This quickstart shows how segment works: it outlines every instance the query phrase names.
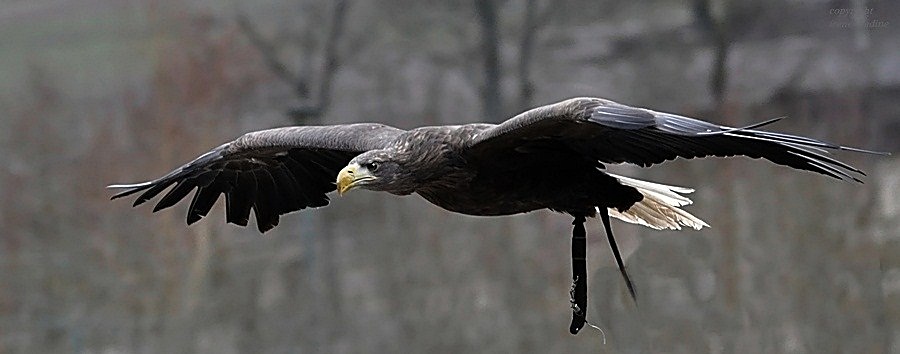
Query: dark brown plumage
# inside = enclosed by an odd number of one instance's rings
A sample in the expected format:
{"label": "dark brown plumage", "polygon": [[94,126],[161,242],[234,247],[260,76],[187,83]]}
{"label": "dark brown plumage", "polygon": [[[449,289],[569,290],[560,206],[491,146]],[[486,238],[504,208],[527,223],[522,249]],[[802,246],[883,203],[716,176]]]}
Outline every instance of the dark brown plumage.
{"label": "dark brown plumage", "polygon": [[363,152],[382,147],[384,141],[396,138],[403,131],[380,124],[352,124],[339,126],[280,128],[249,133],[231,142],[220,146],[158,179],[138,184],[109,186],[126,190],[113,196],[113,199],[141,192],[132,205],[137,206],[156,196],[172,184],[176,185],[159,200],[153,211],[169,208],[195,190],[188,210],[187,223],[192,224],[206,215],[220,195],[225,194],[227,222],[245,226],[249,223],[249,213],[253,210],[259,231],[265,232],[277,225],[280,215],[310,207],[320,207],[328,204],[326,193],[334,191],[334,176],[353,157]]}
{"label": "dark brown plumage", "polygon": [[[195,190],[187,214],[188,225],[205,217],[220,195],[225,194],[227,222],[247,226],[251,209],[261,233],[277,226],[280,215],[306,208],[328,205],[327,193],[337,189],[342,193],[356,186],[401,195],[416,193],[444,209],[470,215],[508,215],[546,208],[576,217],[576,237],[585,218],[600,215],[621,271],[634,295],[607,221],[610,216],[656,228],[702,227],[707,224],[678,208],[691,202],[681,194],[692,190],[636,180],[607,173],[603,168],[605,163],[630,163],[645,167],[677,158],[743,155],[855,182],[864,172],[823,154],[827,150],[865,151],[798,136],[755,130],[776,120],[744,128],[731,128],[672,114],[627,106],[599,98],[576,98],[530,110],[500,124],[478,124],[426,127],[405,131],[379,124],[292,127],[253,132],[220,146],[160,178],[145,183],[109,186],[122,190],[113,199],[141,192],[133,204],[140,205],[174,185],[157,203],[154,211],[170,207]],[[581,318],[581,323],[572,322],[573,334],[583,326],[585,274],[577,264],[575,275],[575,314]]]}

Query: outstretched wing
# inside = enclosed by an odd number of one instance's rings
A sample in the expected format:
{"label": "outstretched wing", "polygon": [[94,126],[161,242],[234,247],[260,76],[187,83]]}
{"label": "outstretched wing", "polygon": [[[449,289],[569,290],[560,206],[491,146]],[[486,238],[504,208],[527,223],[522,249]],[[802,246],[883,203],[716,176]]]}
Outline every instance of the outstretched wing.
{"label": "outstretched wing", "polygon": [[823,174],[840,179],[860,180],[852,174],[864,175],[863,171],[825,155],[828,150],[846,150],[873,153],[865,150],[851,148],[809,138],[754,129],[778,120],[772,120],[744,128],[732,128],[678,115],[629,106],[598,98],[575,98],[530,110],[479,133],[468,145],[468,152],[473,155],[499,159],[505,153],[532,146],[569,149],[606,163],[631,163],[644,167],[681,157],[692,158],[711,156],[723,157],[741,155],[753,158],[764,158],[779,164]]}
{"label": "outstretched wing", "polygon": [[174,185],[155,205],[153,212],[172,206],[194,191],[187,215],[187,223],[192,224],[207,214],[221,194],[225,194],[227,222],[243,226],[248,224],[251,208],[254,212],[259,231],[265,232],[278,224],[280,215],[310,207],[320,207],[328,204],[326,193],[336,190],[334,183],[337,173],[355,156],[366,151],[387,146],[402,130],[379,124],[364,124],[287,127],[248,133],[231,142],[224,144],[155,180],[136,184],[112,185],[108,188],[125,190],[113,196],[114,199],[142,192],[134,202],[134,206],[140,205]]}

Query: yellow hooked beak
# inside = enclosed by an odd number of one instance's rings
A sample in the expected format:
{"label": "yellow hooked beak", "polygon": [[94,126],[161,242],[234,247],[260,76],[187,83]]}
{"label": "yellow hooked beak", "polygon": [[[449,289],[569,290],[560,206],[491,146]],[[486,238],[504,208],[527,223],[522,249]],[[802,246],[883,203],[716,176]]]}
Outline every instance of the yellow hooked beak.
{"label": "yellow hooked beak", "polygon": [[365,182],[376,179],[376,177],[371,175],[367,169],[362,168],[357,164],[353,163],[343,168],[338,174],[336,184],[339,195],[343,196],[343,194]]}

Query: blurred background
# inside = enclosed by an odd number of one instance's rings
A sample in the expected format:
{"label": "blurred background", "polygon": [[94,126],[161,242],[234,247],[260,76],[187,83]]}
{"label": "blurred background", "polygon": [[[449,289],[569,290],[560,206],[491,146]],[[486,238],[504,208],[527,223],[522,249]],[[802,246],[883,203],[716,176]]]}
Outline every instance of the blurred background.
{"label": "blurred background", "polygon": [[659,182],[697,188],[689,211],[713,225],[702,231],[662,232],[620,222],[613,225],[638,291],[637,307],[628,297],[597,220],[589,222],[589,318],[606,333],[586,328],[577,337],[568,334],[571,218],[546,211],[496,219],[452,215],[413,196],[401,198],[364,191],[333,199],[330,207],[283,216],[280,226],[267,234],[224,224],[222,201],[205,220],[188,228],[184,222],[186,203],[155,214],[121,199],[110,203],[105,184],[149,180],[244,132],[285,125],[375,121],[402,127],[502,120],[528,108],[574,96],[596,96],[738,126],[787,115],[771,128],[869,149],[900,152],[900,2],[803,0],[742,2],[723,0],[623,2],[616,1],[484,0],[463,1],[373,0],[149,1],[127,0],[0,0],[0,287],[0,353],[287,353],[442,352],[900,353],[900,159],[842,152],[838,157],[869,172],[864,184],[849,183],[749,159],[678,161],[646,170],[622,165],[615,171]]}

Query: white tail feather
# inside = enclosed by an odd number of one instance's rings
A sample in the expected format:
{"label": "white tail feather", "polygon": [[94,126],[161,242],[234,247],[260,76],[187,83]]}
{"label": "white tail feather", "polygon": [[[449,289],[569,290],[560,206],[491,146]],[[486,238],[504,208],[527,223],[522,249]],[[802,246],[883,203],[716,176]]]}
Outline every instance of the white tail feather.
{"label": "white tail feather", "polygon": [[624,212],[620,212],[614,208],[609,208],[609,215],[618,219],[628,222],[642,225],[659,230],[666,229],[681,230],[682,226],[689,227],[697,230],[710,225],[678,207],[692,204],[692,200],[680,194],[692,193],[694,189],[666,185],[610,174],[619,180],[622,184],[636,188],[645,198]]}

